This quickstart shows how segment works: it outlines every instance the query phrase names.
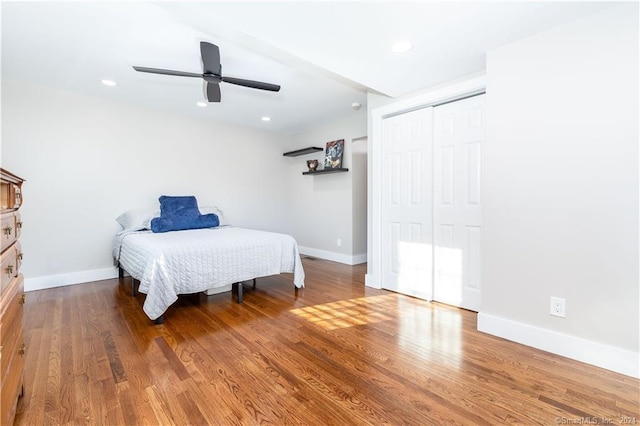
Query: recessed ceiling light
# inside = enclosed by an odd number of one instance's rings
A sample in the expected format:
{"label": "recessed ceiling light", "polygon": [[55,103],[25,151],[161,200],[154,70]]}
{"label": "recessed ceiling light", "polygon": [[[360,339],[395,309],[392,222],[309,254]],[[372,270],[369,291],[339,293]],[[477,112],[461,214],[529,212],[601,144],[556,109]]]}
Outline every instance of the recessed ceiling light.
{"label": "recessed ceiling light", "polygon": [[262,121],[267,122],[271,121],[271,118],[266,116],[265,116],[261,118]]}
{"label": "recessed ceiling light", "polygon": [[207,107],[208,104],[206,102],[200,101],[196,103],[197,106],[202,107]]}
{"label": "recessed ceiling light", "polygon": [[114,81],[106,79],[102,79],[101,82],[103,84],[109,86],[115,86],[118,84]]}
{"label": "recessed ceiling light", "polygon": [[403,53],[408,51],[412,49],[413,45],[408,41],[399,41],[395,43],[394,43],[392,47],[392,51],[398,53]]}

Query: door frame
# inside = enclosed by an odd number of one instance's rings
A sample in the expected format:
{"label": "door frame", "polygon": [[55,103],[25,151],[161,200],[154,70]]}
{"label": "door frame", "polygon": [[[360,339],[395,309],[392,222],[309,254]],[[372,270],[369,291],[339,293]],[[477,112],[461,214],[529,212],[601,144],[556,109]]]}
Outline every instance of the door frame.
{"label": "door frame", "polygon": [[368,261],[367,272],[365,276],[365,285],[378,289],[382,288],[382,180],[382,125],[383,119],[414,110],[457,100],[485,92],[486,86],[486,77],[484,73],[432,90],[376,108],[370,111],[371,127],[371,142],[368,160],[369,177],[368,194],[369,205],[368,212],[368,242],[367,255]]}

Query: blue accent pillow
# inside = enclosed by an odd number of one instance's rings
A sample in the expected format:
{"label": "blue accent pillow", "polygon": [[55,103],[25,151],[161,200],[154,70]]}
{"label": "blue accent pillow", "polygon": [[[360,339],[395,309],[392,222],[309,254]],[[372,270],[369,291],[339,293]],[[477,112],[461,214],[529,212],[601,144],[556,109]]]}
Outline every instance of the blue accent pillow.
{"label": "blue accent pillow", "polygon": [[219,226],[219,219],[217,215],[211,214],[201,215],[198,207],[196,198],[193,196],[162,196],[159,198],[160,204],[160,217],[153,218],[151,221],[151,229],[153,233],[158,233],[181,230],[207,228]]}

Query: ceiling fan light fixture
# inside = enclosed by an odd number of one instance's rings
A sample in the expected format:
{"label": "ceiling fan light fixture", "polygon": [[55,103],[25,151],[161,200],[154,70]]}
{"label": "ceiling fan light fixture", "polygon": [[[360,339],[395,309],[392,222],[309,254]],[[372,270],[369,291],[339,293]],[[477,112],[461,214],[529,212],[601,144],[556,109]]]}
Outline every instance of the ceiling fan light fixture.
{"label": "ceiling fan light fixture", "polygon": [[102,79],[101,82],[103,85],[110,86],[112,87],[117,85],[117,83],[115,81],[107,79]]}
{"label": "ceiling fan light fixture", "polygon": [[396,53],[404,53],[412,49],[413,47],[412,43],[408,41],[404,40],[400,41],[396,41],[392,46],[392,51]]}

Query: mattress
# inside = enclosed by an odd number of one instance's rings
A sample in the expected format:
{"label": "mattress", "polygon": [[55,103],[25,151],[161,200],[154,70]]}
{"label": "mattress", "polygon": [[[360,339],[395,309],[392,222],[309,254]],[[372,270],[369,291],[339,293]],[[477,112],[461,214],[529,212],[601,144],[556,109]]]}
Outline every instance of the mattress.
{"label": "mattress", "polygon": [[290,235],[228,226],[221,227],[160,233],[145,231],[122,232],[115,237],[113,251],[114,258],[123,269],[140,282],[139,291],[147,295],[143,307],[145,313],[153,320],[159,317],[176,301],[179,294],[195,293],[255,278],[284,273],[293,273],[293,284],[299,288],[304,287],[305,276],[296,242]]}

